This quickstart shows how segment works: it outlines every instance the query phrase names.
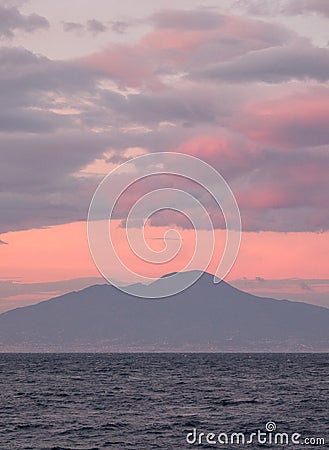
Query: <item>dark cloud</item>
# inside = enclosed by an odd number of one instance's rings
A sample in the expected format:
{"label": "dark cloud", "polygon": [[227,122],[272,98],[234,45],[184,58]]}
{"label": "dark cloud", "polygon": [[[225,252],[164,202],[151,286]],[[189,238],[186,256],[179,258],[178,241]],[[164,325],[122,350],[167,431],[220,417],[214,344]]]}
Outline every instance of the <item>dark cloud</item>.
{"label": "dark cloud", "polygon": [[87,21],[86,26],[87,30],[91,33],[96,35],[97,34],[106,32],[108,29],[108,27],[98,20],[94,19],[92,19]]}
{"label": "dark cloud", "polygon": [[78,172],[96,159],[106,159],[104,153],[113,150],[113,155],[108,159],[112,162],[123,162],[127,158],[121,153],[127,148],[137,146],[154,149],[164,150],[178,138],[174,133],[158,131],[140,133],[116,130],[100,133],[79,129],[75,131],[65,129],[57,132],[30,134],[21,133],[17,135],[4,134],[1,138],[0,167],[0,209],[3,213],[1,217],[0,232],[28,229],[86,220],[89,204],[93,194],[102,176],[94,174],[76,176]]}
{"label": "dark cloud", "polygon": [[13,38],[17,31],[21,31],[31,33],[37,30],[49,28],[49,23],[46,18],[34,13],[25,15],[20,12],[16,6],[8,6],[0,5],[0,37]]}
{"label": "dark cloud", "polygon": [[274,47],[250,52],[228,62],[215,65],[209,67],[198,71],[194,76],[202,77],[214,80],[221,80],[231,82],[256,82],[261,81],[271,83],[281,83],[289,80],[296,79],[302,80],[313,79],[322,82],[329,80],[329,50],[324,48],[306,47],[293,47]]}
{"label": "dark cloud", "polygon": [[82,33],[88,33],[94,35],[95,35],[106,32],[108,30],[108,26],[106,25],[102,22],[98,20],[94,19],[90,19],[86,23],[70,22],[64,22],[63,25],[63,29],[65,32]]}
{"label": "dark cloud", "polygon": [[18,131],[34,133],[48,133],[57,129],[62,128],[74,127],[74,122],[69,120],[70,116],[66,115],[65,116],[42,110],[35,110],[29,111],[23,108],[21,109],[17,108],[12,110],[8,109],[5,111],[0,111],[0,132],[16,132]]}
{"label": "dark cloud", "polygon": [[75,22],[64,22],[63,25],[63,30],[66,32],[82,32],[85,28],[83,24]]}
{"label": "dark cloud", "polygon": [[112,21],[111,24],[111,29],[115,32],[119,34],[121,34],[125,33],[125,32],[129,26],[130,25],[126,22],[120,21]]}
{"label": "dark cloud", "polygon": [[36,135],[22,135],[18,137],[2,137],[2,150],[0,154],[0,208],[4,213],[1,218],[1,231],[37,228],[74,221],[85,220],[91,196],[99,181],[99,177],[78,177],[73,174],[102,154],[105,150],[107,139],[103,136],[95,136],[90,133],[80,133],[71,133]]}
{"label": "dark cloud", "polygon": [[103,107],[110,108],[117,119],[129,121],[133,123],[153,125],[157,125],[162,122],[167,122],[173,125],[178,125],[191,126],[205,123],[210,124],[215,124],[219,117],[223,117],[228,116],[233,107],[237,104],[237,99],[232,92],[229,104],[224,101],[227,96],[224,90],[218,89],[210,89],[204,88],[201,92],[192,87],[191,88],[173,89],[162,92],[150,93],[144,92],[137,94],[122,95],[114,92],[104,92],[101,98],[101,103]]}
{"label": "dark cloud", "polygon": [[0,239],[0,245],[8,245],[8,243]]}
{"label": "dark cloud", "polygon": [[70,61],[50,60],[49,58],[35,54],[30,51],[20,47],[0,47],[0,86],[1,92],[9,97],[20,98],[22,103],[26,98],[32,89],[35,92],[55,92],[57,95],[72,92],[82,92],[80,91],[94,88],[96,84],[96,75],[86,67],[82,67],[78,62]]}
{"label": "dark cloud", "polygon": [[95,92],[98,79],[87,68],[83,68],[76,62],[54,61],[42,56],[34,54],[26,49],[15,47],[11,48],[1,47],[0,52],[0,89],[2,104],[0,127],[0,131],[19,132],[46,133],[61,128],[76,127],[76,115],[67,111],[73,107],[77,108],[79,103],[79,95]]}

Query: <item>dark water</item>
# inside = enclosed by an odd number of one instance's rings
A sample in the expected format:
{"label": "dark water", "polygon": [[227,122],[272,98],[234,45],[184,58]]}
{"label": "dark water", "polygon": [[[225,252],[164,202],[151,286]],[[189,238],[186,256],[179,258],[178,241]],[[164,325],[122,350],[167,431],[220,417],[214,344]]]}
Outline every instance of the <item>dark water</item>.
{"label": "dark water", "polygon": [[115,354],[25,355],[1,354],[0,359],[0,450],[47,449],[161,449],[212,448],[228,449],[235,448],[271,448],[276,449],[329,448],[329,445],[277,445],[253,443],[249,445],[207,444],[201,435],[202,445],[187,444],[186,435],[196,427],[197,433],[204,432],[223,433],[243,432],[247,439],[251,432],[265,431],[265,424],[273,420],[277,426],[277,432],[298,433],[304,437],[321,437],[329,444],[329,355],[296,355],[168,354]]}

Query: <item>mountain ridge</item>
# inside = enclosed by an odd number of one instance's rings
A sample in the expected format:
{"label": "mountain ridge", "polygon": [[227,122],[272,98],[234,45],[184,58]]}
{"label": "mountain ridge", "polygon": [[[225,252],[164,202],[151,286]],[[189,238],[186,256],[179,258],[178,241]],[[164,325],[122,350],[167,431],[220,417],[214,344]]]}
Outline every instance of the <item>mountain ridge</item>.
{"label": "mountain ridge", "polygon": [[[52,298],[37,304],[8,311],[0,315],[0,351],[234,351],[329,351],[329,309],[301,302],[258,297],[240,290],[223,281],[213,284],[213,275],[204,272],[194,284],[184,291],[165,298],[138,298],[127,294],[108,284],[100,284]],[[170,273],[147,286],[151,293],[161,289],[162,283],[170,283]],[[179,273],[179,278],[192,276],[192,272]]]}

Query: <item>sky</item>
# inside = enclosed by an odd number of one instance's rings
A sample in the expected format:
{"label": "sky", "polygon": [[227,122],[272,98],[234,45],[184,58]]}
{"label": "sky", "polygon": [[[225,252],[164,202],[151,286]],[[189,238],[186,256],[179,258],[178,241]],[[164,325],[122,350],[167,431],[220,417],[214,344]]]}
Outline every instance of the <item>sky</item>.
{"label": "sky", "polygon": [[[86,223],[89,205],[96,188],[106,174],[134,156],[167,151],[178,152],[201,158],[221,173],[234,193],[241,212],[242,240],[239,255],[226,280],[239,288],[257,294],[308,302],[329,307],[328,255],[329,251],[329,176],[329,2],[325,0],[254,0],[210,1],[178,0],[169,6],[167,1],[134,0],[71,0],[54,2],[50,0],[0,0],[0,302],[0,312],[29,304],[95,283],[105,283],[91,257],[87,242]],[[182,268],[193,252],[194,235],[185,219],[179,214],[158,213],[147,222],[146,233],[149,245],[155,249],[163,249],[163,234],[169,229],[178,229],[182,239],[182,252],[167,265],[143,264],[134,259],[124,238],[124,223],[130,204],[156,183],[150,179],[146,185],[127,192],[111,223],[119,250],[129,264],[154,277]],[[207,270],[214,273],[225,238],[222,221],[217,216],[211,201],[186,183],[184,189],[196,193],[215,219],[216,253]],[[113,266],[113,278],[128,283],[119,268]],[[176,186],[177,179],[160,180],[161,186]]]}

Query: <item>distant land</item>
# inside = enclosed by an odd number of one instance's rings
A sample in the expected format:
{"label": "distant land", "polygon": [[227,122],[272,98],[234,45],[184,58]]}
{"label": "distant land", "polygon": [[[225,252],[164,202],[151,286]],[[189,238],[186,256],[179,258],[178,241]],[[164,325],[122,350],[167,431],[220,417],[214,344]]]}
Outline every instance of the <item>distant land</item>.
{"label": "distant land", "polygon": [[[131,296],[108,284],[92,286],[77,292],[72,292],[34,305],[12,310],[0,315],[0,352],[188,352],[329,352],[329,309],[304,303],[258,297],[239,290],[222,281],[217,284],[213,284],[213,276],[204,272],[197,282],[181,293],[161,299],[145,299]],[[161,291],[165,283],[171,283],[170,275],[161,278],[147,287],[152,292]],[[193,272],[181,272],[178,277],[191,277]]]}

